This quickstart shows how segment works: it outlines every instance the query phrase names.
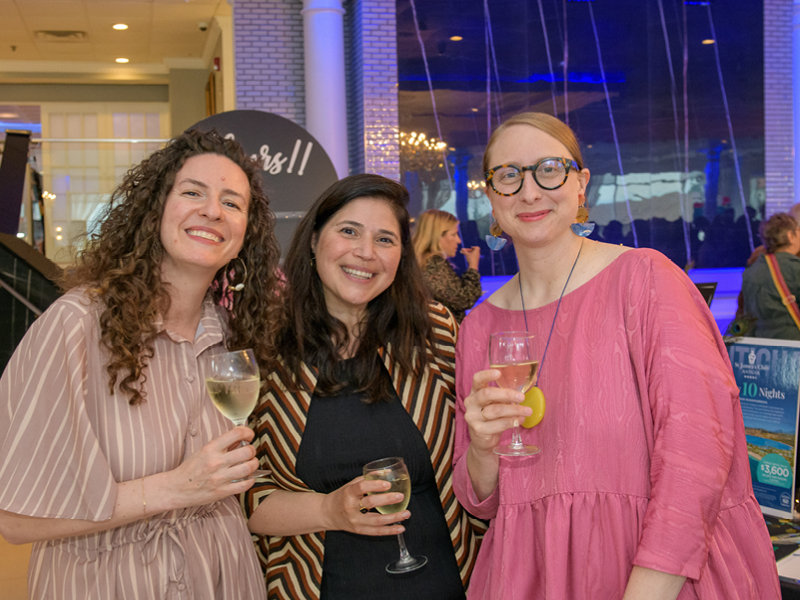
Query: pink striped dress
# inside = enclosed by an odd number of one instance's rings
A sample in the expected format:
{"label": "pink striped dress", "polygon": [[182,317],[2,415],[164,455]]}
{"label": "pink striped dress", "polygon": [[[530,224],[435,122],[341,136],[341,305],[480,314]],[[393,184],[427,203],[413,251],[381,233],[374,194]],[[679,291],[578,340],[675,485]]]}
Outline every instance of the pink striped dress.
{"label": "pink striped dress", "polygon": [[[500,458],[499,484],[491,496],[479,503],[472,489],[463,456],[470,442],[462,403],[470,391],[474,372],[489,368],[487,350],[490,332],[526,329],[522,312],[505,310],[484,302],[464,320],[457,345],[457,403],[454,488],[460,503],[472,514],[492,521],[481,547],[468,592],[469,600],[621,600],[633,565],[688,577],[678,600],[778,600],[780,594],[773,552],[761,512],[752,491],[742,416],[730,363],[713,318],[693,283],[663,255],[651,250],[629,250],[583,286],[564,296],[539,382],[548,402],[544,419],[537,427],[522,431],[523,441],[541,446],[541,453],[529,458]],[[537,335],[541,354],[555,314],[556,302],[526,313],[530,330]]]}
{"label": "pink striped dress", "polygon": [[[207,299],[195,341],[188,341],[163,329],[154,342],[155,353],[146,372],[146,402],[132,407],[118,389],[110,396],[105,368],[107,352],[99,342],[98,303],[90,305],[80,290],[72,290],[56,302],[32,325],[0,380],[0,509],[21,515],[101,521],[111,517],[116,498],[117,483],[177,468],[185,458],[233,426],[215,410],[205,390],[203,353],[223,342],[223,324],[213,304]],[[104,532],[34,544],[29,569],[29,595],[31,599],[94,600],[131,599],[266,599],[265,585],[237,498],[231,497],[213,504],[176,510]]]}

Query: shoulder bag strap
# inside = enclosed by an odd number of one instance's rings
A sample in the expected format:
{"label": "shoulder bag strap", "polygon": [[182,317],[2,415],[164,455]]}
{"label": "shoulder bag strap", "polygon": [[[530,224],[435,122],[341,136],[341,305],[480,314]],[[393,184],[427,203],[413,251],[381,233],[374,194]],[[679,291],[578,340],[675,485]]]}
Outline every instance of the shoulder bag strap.
{"label": "shoulder bag strap", "polygon": [[795,296],[791,294],[782,275],[778,262],[774,254],[765,254],[766,261],[776,287],[779,292],[783,303],[789,312],[799,330],[800,328],[800,310],[797,305]]}

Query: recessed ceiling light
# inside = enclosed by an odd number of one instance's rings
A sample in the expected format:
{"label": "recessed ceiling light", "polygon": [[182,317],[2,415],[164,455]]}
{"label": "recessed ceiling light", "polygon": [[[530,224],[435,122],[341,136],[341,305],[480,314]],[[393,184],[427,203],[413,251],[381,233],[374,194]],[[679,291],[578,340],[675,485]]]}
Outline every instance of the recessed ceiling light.
{"label": "recessed ceiling light", "polygon": [[477,112],[480,110],[477,108],[472,108],[472,110],[471,108],[472,112]]}
{"label": "recessed ceiling light", "polygon": [[462,41],[464,37],[460,36],[456,36],[458,35],[448,38],[452,41]]}
{"label": "recessed ceiling light", "polygon": [[118,63],[124,64],[129,62],[129,59],[127,58],[117,58],[116,61]]}
{"label": "recessed ceiling light", "polygon": [[711,45],[715,43],[715,40],[711,39],[706,39],[702,41],[703,46],[704,45]]}
{"label": "recessed ceiling light", "polygon": [[128,25],[123,23],[120,23],[113,25],[113,29],[118,30],[126,30],[128,29]]}
{"label": "recessed ceiling light", "polygon": [[4,113],[0,113],[0,118],[18,118],[19,114],[11,112],[2,112]]}

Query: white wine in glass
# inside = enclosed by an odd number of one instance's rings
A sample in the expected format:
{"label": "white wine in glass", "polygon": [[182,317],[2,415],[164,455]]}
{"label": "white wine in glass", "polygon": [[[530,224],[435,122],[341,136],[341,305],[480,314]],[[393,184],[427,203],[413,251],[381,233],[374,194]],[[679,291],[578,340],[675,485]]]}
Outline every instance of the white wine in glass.
{"label": "white wine in glass", "polygon": [[[523,393],[527,392],[535,382],[539,364],[534,347],[534,335],[526,332],[502,332],[491,334],[489,342],[489,359],[491,368],[499,370],[501,374],[497,383],[499,387],[510,389]],[[494,448],[495,453],[504,456],[530,456],[538,453],[540,449],[534,445],[526,445],[522,441],[518,424],[513,429],[511,442],[507,445],[500,445]]]}
{"label": "white wine in glass", "polygon": [[[404,497],[400,503],[374,507],[382,514],[393,514],[398,513],[406,509],[410,500],[411,486],[408,470],[402,458],[392,457],[371,462],[363,467],[364,480],[380,480],[387,481],[392,485],[388,491],[378,493],[402,493]],[[400,551],[400,558],[386,566],[386,571],[391,574],[403,574],[420,568],[427,564],[427,558],[421,555],[417,556],[411,556],[406,547],[403,534],[399,532],[398,539]]]}
{"label": "white wine in glass", "polygon": [[[255,360],[254,352],[250,349],[212,354],[210,364],[210,373],[206,380],[206,386],[213,403],[220,413],[230,420],[237,426],[246,424],[247,419],[254,409],[258,400],[260,388],[260,372]],[[257,470],[252,473],[253,478],[265,477],[270,471]],[[243,440],[241,446],[246,444]]]}

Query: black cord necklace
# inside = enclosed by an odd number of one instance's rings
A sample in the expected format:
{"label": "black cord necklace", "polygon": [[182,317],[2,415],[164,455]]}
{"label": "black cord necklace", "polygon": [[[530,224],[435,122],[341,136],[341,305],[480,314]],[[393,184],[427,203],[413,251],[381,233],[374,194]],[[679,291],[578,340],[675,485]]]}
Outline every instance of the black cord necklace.
{"label": "black cord necklace", "polygon": [[[581,244],[575,260],[570,271],[559,298],[551,327],[546,344],[537,372],[536,382],[538,382],[552,335],[562,299],[581,253],[584,239],[581,239]],[[518,274],[518,279],[521,301],[526,332],[529,332],[527,317],[524,302],[524,297],[522,292],[521,271]],[[538,389],[537,385],[530,389]],[[543,392],[539,391],[543,399]]]}

